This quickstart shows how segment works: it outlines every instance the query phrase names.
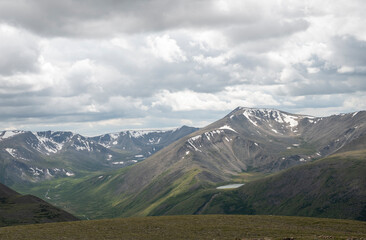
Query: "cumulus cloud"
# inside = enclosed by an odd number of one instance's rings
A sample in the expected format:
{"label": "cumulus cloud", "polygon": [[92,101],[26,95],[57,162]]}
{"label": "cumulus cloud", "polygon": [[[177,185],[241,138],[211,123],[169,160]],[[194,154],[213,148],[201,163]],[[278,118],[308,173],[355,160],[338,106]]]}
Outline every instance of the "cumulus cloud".
{"label": "cumulus cloud", "polygon": [[4,128],[34,128],[71,129],[77,131],[103,132],[120,128],[137,127],[141,128],[177,126],[186,123],[201,126],[219,118],[239,105],[251,107],[272,107],[289,111],[316,115],[359,110],[365,108],[362,103],[366,90],[366,61],[365,54],[366,38],[364,14],[366,7],[365,1],[301,1],[221,0],[179,1],[157,0],[120,1],[112,0],[100,1],[90,0],[86,1],[68,0],[63,1],[29,0],[0,1],[0,122]]}
{"label": "cumulus cloud", "polygon": [[36,38],[22,29],[18,29],[8,25],[4,24],[0,24],[0,53],[1,51],[0,60],[0,75],[9,75],[17,73],[26,72],[33,72],[37,71],[38,65],[38,59],[40,52],[40,48]]}
{"label": "cumulus cloud", "polygon": [[187,90],[175,92],[170,92],[165,90],[155,95],[156,101],[152,102],[152,107],[159,107],[161,106],[170,108],[173,111],[184,111],[203,110],[208,111],[212,110],[217,111],[223,111],[236,108],[238,106],[246,106],[250,107],[259,106],[276,106],[280,104],[269,94],[258,91],[252,91],[243,89],[240,85],[235,87],[228,87],[224,90],[215,94],[207,93],[198,93]]}
{"label": "cumulus cloud", "polygon": [[162,36],[155,36],[157,37],[151,36],[147,37],[147,41],[148,45],[150,48],[153,55],[166,61],[172,63],[170,62],[175,62],[186,61],[187,59],[184,53],[179,46],[178,46],[176,41],[169,36],[169,35],[166,34]]}

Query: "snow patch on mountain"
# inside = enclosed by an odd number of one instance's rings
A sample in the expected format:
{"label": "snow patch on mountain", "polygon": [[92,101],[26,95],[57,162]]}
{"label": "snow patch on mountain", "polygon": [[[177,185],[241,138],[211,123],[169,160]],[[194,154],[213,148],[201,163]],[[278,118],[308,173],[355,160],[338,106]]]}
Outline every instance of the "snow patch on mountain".
{"label": "snow patch on mountain", "polygon": [[226,130],[224,129],[232,131],[237,133],[237,131],[236,131],[231,127],[227,125],[225,125],[221,127],[218,129]]}
{"label": "snow patch on mountain", "polygon": [[39,133],[32,133],[35,135],[39,142],[37,145],[36,149],[40,152],[42,152],[43,148],[47,153],[56,153],[63,148],[63,145],[64,144],[53,141],[52,138],[50,138],[43,136]]}
{"label": "snow patch on mountain", "polygon": [[211,138],[209,137],[214,137],[215,134],[220,134],[224,132],[223,130],[212,130],[214,131],[205,132],[204,134],[206,138],[210,141],[211,141]]}
{"label": "snow patch on mountain", "polygon": [[192,137],[187,140],[187,143],[196,151],[202,152],[201,150],[197,148],[194,142],[202,137],[200,136],[202,135],[199,135]]}
{"label": "snow patch on mountain", "polygon": [[252,117],[254,116],[252,115],[251,115],[249,111],[244,111],[243,114],[253,125],[258,126],[256,121],[254,121],[249,117],[253,116]]}
{"label": "snow patch on mountain", "polygon": [[146,135],[153,133],[163,133],[167,131],[161,130],[130,130],[125,132],[128,133],[130,137],[137,138],[144,137]]}
{"label": "snow patch on mountain", "polygon": [[[272,121],[274,121],[280,124],[281,128],[287,127],[291,129],[292,131],[296,131],[296,127],[299,125],[299,121],[302,119],[306,118],[312,123],[316,123],[317,122],[313,120],[316,118],[312,116],[302,115],[298,115],[288,114],[288,113],[273,109],[262,109],[248,108],[242,107],[238,109],[244,112],[241,113],[255,126],[258,127],[258,122],[263,121],[270,123]],[[273,129],[271,125],[269,126]],[[320,120],[322,119],[318,119],[316,120]],[[278,128],[276,131],[278,132]]]}
{"label": "snow patch on mountain", "polygon": [[149,141],[148,144],[159,144],[161,140],[161,137],[157,138],[151,138],[147,141]]}
{"label": "snow patch on mountain", "polygon": [[298,118],[297,116],[293,116],[285,114],[283,114],[284,119],[283,117],[283,119],[286,123],[290,125],[291,128],[293,128],[297,126],[298,126]]}
{"label": "snow patch on mountain", "polygon": [[85,150],[89,152],[92,152],[94,149],[92,145],[90,145],[89,141],[88,141],[84,139],[80,136],[77,136],[77,138],[71,146],[75,148],[78,151],[83,151]]}
{"label": "snow patch on mountain", "polygon": [[21,134],[25,132],[25,131],[18,130],[15,130],[11,131],[3,131],[0,135],[0,140],[1,140],[5,139],[10,138],[19,134]]}
{"label": "snow patch on mountain", "polygon": [[278,131],[274,129],[271,129],[272,131],[278,134]]}
{"label": "snow patch on mountain", "polygon": [[360,112],[358,111],[352,114],[352,118],[358,114]]}
{"label": "snow patch on mountain", "polygon": [[17,158],[16,153],[16,149],[10,148],[5,148],[5,149],[13,158]]}
{"label": "snow patch on mountain", "polygon": [[[191,148],[196,151],[203,152],[198,148],[201,147],[202,147],[200,142],[197,142],[198,139],[204,138],[208,140],[208,141],[212,141],[216,134],[217,135],[225,133],[224,130],[225,129],[236,132],[235,130],[226,125],[221,130],[221,128],[206,132],[200,135],[195,136],[188,139],[187,142]],[[227,141],[229,141],[228,139]]]}
{"label": "snow patch on mountain", "polygon": [[66,175],[69,176],[74,176],[75,174],[70,172],[66,172]]}
{"label": "snow patch on mountain", "polygon": [[43,169],[40,169],[36,167],[35,168],[31,167],[29,168],[31,172],[33,175],[34,176],[39,176],[44,173]]}
{"label": "snow patch on mountain", "polygon": [[272,115],[275,115],[275,121],[279,123],[284,123],[283,118],[282,120],[281,113],[279,111],[275,111],[275,114]]}
{"label": "snow patch on mountain", "polygon": [[161,144],[162,139],[165,139],[161,136],[166,133],[172,133],[182,128],[174,128],[176,129],[168,130],[126,130],[121,132],[115,133],[104,134],[104,135],[94,137],[91,139],[95,139],[96,142],[104,147],[109,148],[119,145],[123,144],[123,138],[127,137],[131,139],[137,139],[142,140],[148,145],[154,145]]}
{"label": "snow patch on mountain", "polygon": [[196,135],[198,136],[191,137],[189,140],[195,141],[200,138],[201,138],[201,135]]}
{"label": "snow patch on mountain", "polygon": [[110,136],[110,137],[115,140],[118,139],[119,135],[118,133],[112,133],[108,135]]}
{"label": "snow patch on mountain", "polygon": [[17,149],[9,148],[5,148],[5,151],[9,153],[9,155],[10,155],[14,158],[18,160],[19,160],[32,161],[28,159],[23,157],[18,151]]}
{"label": "snow patch on mountain", "polygon": [[122,161],[118,162],[112,162],[113,165],[120,165],[125,163]]}

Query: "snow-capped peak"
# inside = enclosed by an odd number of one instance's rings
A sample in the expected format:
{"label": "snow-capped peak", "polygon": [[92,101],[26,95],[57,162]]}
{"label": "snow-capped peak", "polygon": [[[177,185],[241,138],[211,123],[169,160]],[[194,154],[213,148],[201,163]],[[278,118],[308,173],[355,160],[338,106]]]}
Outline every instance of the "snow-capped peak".
{"label": "snow-capped peak", "polygon": [[[241,107],[237,110],[242,112],[242,113],[248,120],[250,122],[257,127],[258,125],[258,121],[264,121],[268,122],[271,121],[275,121],[280,124],[285,124],[292,129],[297,127],[300,119],[307,117],[311,118],[313,117],[291,114],[274,109],[262,108],[264,109],[258,108],[251,108]],[[232,118],[232,116],[229,117]]]}
{"label": "snow-capped peak", "polygon": [[167,131],[161,130],[130,130],[126,132],[132,137],[135,138],[139,138],[152,133],[163,133]]}
{"label": "snow-capped peak", "polygon": [[21,134],[25,132],[26,131],[18,130],[14,130],[10,131],[4,131],[0,132],[0,140],[1,140],[5,139],[10,138],[19,134]]}
{"label": "snow-capped peak", "polygon": [[65,143],[70,141],[74,135],[73,133],[69,132],[56,132],[48,131],[46,132],[32,132],[33,135],[37,138],[38,142],[39,143],[35,146],[38,151],[42,152],[46,152],[47,154],[52,153],[56,153],[62,149]]}

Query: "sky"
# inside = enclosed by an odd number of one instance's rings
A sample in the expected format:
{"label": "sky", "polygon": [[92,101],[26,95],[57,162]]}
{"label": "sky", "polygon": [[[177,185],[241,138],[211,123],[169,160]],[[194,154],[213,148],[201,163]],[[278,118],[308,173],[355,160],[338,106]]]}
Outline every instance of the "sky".
{"label": "sky", "polygon": [[90,136],[129,129],[165,129],[185,125],[202,127],[223,117],[238,106],[258,108],[273,108],[293,113],[322,116],[366,110],[366,0],[325,0],[321,1],[299,0],[186,0],[182,1],[162,0],[61,0],[0,0],[0,130],[20,129],[36,131],[49,130],[68,130]]}

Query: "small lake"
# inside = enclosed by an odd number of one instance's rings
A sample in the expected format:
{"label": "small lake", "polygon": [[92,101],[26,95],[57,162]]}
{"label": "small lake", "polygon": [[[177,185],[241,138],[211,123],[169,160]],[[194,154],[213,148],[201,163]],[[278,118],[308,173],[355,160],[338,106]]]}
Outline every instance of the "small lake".
{"label": "small lake", "polygon": [[215,189],[233,189],[238,188],[244,185],[245,184],[230,184],[228,185],[220,186]]}

